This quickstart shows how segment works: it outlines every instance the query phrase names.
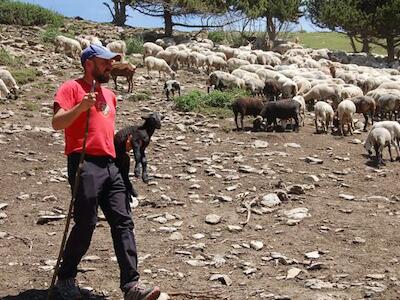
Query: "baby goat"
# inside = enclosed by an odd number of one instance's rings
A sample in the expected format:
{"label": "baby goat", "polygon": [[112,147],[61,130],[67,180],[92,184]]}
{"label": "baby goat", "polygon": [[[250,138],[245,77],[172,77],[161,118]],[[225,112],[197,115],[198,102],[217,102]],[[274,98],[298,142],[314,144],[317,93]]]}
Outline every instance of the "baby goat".
{"label": "baby goat", "polygon": [[112,78],[113,78],[115,84],[115,88],[117,91],[117,78],[118,76],[122,76],[126,77],[128,84],[128,93],[132,92],[133,88],[133,76],[136,70],[136,66],[130,63],[126,62],[122,63],[116,63],[112,65],[112,68],[110,73]]}
{"label": "baby goat", "polygon": [[135,168],[134,173],[136,177],[142,176],[142,180],[146,183],[150,180],[147,171],[147,161],[145,153],[145,149],[149,144],[155,129],[160,129],[162,117],[158,113],[154,112],[145,117],[141,117],[146,121],[140,126],[128,126],[118,131],[115,135],[114,142],[116,153],[116,164],[120,171],[128,192],[134,196],[138,196],[129,179],[130,159],[128,152],[133,149],[135,161]]}
{"label": "baby goat", "polygon": [[175,80],[169,80],[165,82],[164,87],[164,91],[168,100],[170,100],[170,95],[171,93],[173,98],[177,90],[179,96],[181,95],[181,91],[180,82]]}

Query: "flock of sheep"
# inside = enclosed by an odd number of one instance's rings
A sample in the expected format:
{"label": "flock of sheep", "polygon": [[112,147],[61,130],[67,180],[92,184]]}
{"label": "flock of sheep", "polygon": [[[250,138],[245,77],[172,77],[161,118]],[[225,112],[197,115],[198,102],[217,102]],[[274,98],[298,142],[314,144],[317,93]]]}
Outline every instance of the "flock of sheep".
{"label": "flock of sheep", "polygon": [[[277,126],[277,119],[284,120],[294,119],[296,131],[300,125],[304,126],[305,111],[313,109],[316,131],[327,133],[329,128],[338,128],[339,134],[345,134],[345,126],[351,135],[354,129],[354,113],[362,113],[365,118],[364,130],[366,130],[369,120],[391,120],[395,121],[375,124],[368,136],[365,145],[368,151],[375,147],[377,160],[382,163],[382,147],[393,145],[398,152],[398,140],[400,136],[400,126],[397,122],[397,114],[400,110],[400,73],[397,69],[387,68],[375,68],[353,64],[344,64],[338,61],[333,52],[327,49],[307,49],[296,43],[280,43],[273,51],[253,50],[251,44],[237,48],[221,45],[215,45],[210,39],[192,40],[176,44],[170,39],[159,39],[155,43],[149,42],[144,43],[143,61],[149,75],[154,70],[170,76],[171,80],[165,82],[164,89],[168,99],[170,94],[180,90],[180,83],[175,80],[177,70],[182,69],[204,71],[208,76],[206,83],[208,92],[211,88],[222,90],[236,88],[248,90],[254,97],[238,98],[232,106],[235,116],[236,125],[239,130],[237,118],[241,114],[241,125],[242,129],[244,115],[252,115],[256,117],[253,124],[255,130],[268,128],[272,123]],[[82,49],[93,43],[103,45],[98,38],[91,36],[81,36],[74,39],[63,36],[56,36],[55,43],[57,52],[62,51],[69,56],[79,58]],[[114,64],[111,74],[117,87],[116,77],[125,76],[129,82],[128,92],[132,91],[132,79],[137,66],[124,61]],[[112,51],[121,53],[124,58],[127,46],[123,40],[109,42],[106,47]],[[14,81],[10,86],[3,77],[0,69],[0,90],[4,92],[3,84],[13,89],[19,89]],[[387,131],[377,128],[383,123]]]}

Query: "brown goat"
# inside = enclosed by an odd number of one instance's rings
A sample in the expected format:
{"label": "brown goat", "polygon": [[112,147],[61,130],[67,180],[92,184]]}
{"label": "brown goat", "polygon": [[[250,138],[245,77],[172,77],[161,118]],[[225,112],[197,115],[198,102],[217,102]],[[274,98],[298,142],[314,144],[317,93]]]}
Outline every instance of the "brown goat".
{"label": "brown goat", "polygon": [[126,77],[128,84],[128,93],[132,92],[133,88],[133,76],[135,72],[136,68],[136,66],[130,63],[126,62],[122,63],[117,63],[113,64],[112,69],[110,73],[114,81],[115,85],[115,87],[116,91],[118,87],[117,84],[117,78],[118,76],[122,76]]}
{"label": "brown goat", "polygon": [[235,117],[235,121],[237,129],[238,131],[239,129],[237,118],[239,113],[241,116],[241,127],[242,131],[244,129],[243,122],[244,116],[248,115],[252,115],[255,117],[260,114],[261,111],[264,106],[264,104],[262,100],[256,98],[246,97],[238,97],[232,104],[232,109]]}
{"label": "brown goat", "polygon": [[367,96],[357,96],[349,99],[350,100],[355,104],[356,108],[356,113],[361,113],[364,115],[365,121],[364,129],[362,130],[366,131],[367,126],[368,122],[368,113],[369,113],[371,117],[372,123],[373,125],[373,117],[375,113],[376,109],[376,104],[375,100],[371,97]]}

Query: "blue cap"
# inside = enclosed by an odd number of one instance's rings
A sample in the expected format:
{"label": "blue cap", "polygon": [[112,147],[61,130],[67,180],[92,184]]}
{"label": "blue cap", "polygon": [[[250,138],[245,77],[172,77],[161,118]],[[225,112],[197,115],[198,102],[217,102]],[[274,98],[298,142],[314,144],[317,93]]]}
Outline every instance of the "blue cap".
{"label": "blue cap", "polygon": [[107,48],[106,47],[94,44],[91,44],[91,45],[84,49],[81,54],[81,62],[83,66],[85,62],[88,58],[97,57],[105,59],[114,59],[119,60],[121,59],[121,55],[117,53],[112,52]]}

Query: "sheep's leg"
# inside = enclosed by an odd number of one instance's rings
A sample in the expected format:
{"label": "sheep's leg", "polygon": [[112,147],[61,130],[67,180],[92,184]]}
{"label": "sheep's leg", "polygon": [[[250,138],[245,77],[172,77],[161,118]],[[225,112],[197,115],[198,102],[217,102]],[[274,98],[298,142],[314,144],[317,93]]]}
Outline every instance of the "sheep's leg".
{"label": "sheep's leg", "polygon": [[136,198],[138,195],[129,179],[130,159],[129,155],[128,153],[124,153],[120,155],[117,155],[116,164],[116,165],[119,169],[126,188],[128,193]]}
{"label": "sheep's leg", "polygon": [[149,177],[147,171],[147,159],[145,155],[145,151],[144,146],[142,150],[141,148],[141,159],[143,172],[142,173],[142,178],[143,182],[148,183],[149,181]]}
{"label": "sheep's leg", "polygon": [[396,140],[394,139],[392,139],[391,143],[394,147],[396,151],[397,156],[396,159],[396,160],[400,160],[400,153],[398,145]]}
{"label": "sheep's leg", "polygon": [[237,130],[238,131],[239,131],[238,120],[237,119],[238,115],[239,114],[235,113],[235,122]]}
{"label": "sheep's leg", "polygon": [[244,118],[244,114],[241,114],[241,129],[243,132],[244,128],[243,122]]}
{"label": "sheep's leg", "polygon": [[[318,133],[318,123],[317,118],[314,119],[315,125],[316,133]],[[325,131],[325,128],[324,129]]]}
{"label": "sheep's leg", "polygon": [[113,77],[114,82],[115,86],[115,90],[118,90],[117,81],[117,77]]}
{"label": "sheep's leg", "polygon": [[133,150],[135,161],[135,166],[134,173],[135,177],[140,177],[141,173],[142,173],[141,171],[142,167],[141,162],[142,161],[140,148],[141,146],[139,141],[135,141],[133,144]]}
{"label": "sheep's leg", "polygon": [[366,130],[368,122],[368,117],[367,113],[363,113],[365,120],[365,124],[363,130],[364,131],[368,131]]}
{"label": "sheep's leg", "polygon": [[181,96],[181,91],[179,87],[178,91],[178,95]]}
{"label": "sheep's leg", "polygon": [[388,148],[389,154],[391,162],[393,162],[394,161],[392,156],[391,147],[390,143],[389,142],[387,146]]}
{"label": "sheep's leg", "polygon": [[292,129],[294,129],[293,131],[299,132],[299,117],[296,115],[294,118],[295,124],[294,126],[296,126]]}

